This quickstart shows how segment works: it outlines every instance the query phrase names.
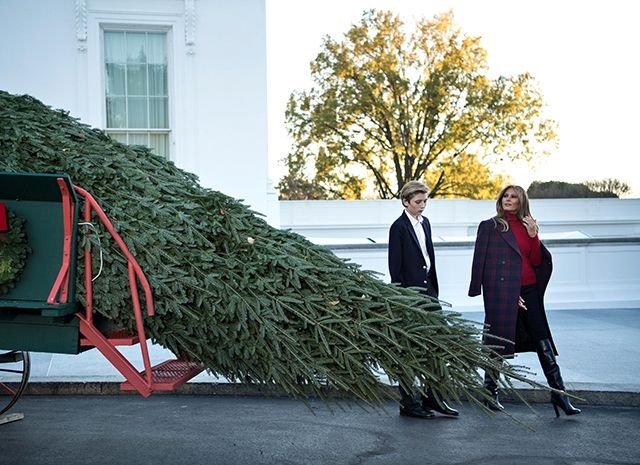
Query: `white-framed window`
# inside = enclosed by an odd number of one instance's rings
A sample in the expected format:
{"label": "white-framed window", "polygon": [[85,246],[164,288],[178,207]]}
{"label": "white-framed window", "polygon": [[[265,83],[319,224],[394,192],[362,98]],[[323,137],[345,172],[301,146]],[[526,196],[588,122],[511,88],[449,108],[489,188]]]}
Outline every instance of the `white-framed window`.
{"label": "white-framed window", "polygon": [[148,146],[155,154],[166,158],[170,158],[170,137],[171,133],[169,111],[167,41],[167,31],[116,30],[106,29],[103,31],[104,53],[104,70],[106,122],[106,132],[115,139],[123,143]]}

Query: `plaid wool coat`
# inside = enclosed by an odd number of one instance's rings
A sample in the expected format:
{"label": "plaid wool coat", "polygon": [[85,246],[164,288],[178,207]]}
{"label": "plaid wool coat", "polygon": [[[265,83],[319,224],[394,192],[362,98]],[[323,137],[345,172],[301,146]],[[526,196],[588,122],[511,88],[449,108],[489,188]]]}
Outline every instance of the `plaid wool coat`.
{"label": "plaid wool coat", "polygon": [[[483,339],[486,344],[502,346],[495,351],[510,358],[516,352],[535,351],[534,341],[529,335],[523,321],[518,318],[518,302],[521,286],[522,260],[515,236],[511,229],[504,232],[496,217],[480,222],[476,238],[472,266],[471,281],[468,296],[483,295],[485,314],[485,325],[488,325],[488,332]],[[549,335],[551,335],[544,309],[544,294],[552,273],[552,258],[547,248],[541,243],[542,262],[535,270],[544,320]],[[490,335],[494,335],[509,341],[498,341]],[[557,354],[552,338],[551,340],[552,347]]]}

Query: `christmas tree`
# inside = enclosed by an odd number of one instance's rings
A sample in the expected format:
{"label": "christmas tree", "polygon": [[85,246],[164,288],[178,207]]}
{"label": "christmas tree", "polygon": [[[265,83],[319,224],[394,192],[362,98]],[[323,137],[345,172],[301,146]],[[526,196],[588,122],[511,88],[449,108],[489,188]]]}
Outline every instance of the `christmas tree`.
{"label": "christmas tree", "polygon": [[[49,108],[30,96],[16,96],[0,91],[0,171],[68,174],[75,184],[91,192],[105,210],[145,272],[153,290],[156,315],[144,321],[151,339],[182,357],[203,363],[209,371],[235,381],[277,386],[294,397],[325,396],[328,386],[353,398],[376,404],[392,394],[377,374],[383,370],[391,379],[430,385],[436,394],[453,400],[463,396],[474,401],[482,397],[482,381],[477,369],[499,370],[509,378],[523,379],[520,369],[504,363],[479,341],[482,329],[453,312],[444,312],[437,302],[413,290],[384,283],[375,273],[369,272],[294,233],[274,228],[236,199],[200,186],[197,177],[139,146],[127,146],[69,116],[66,112]],[[102,240],[104,270],[94,284],[95,311],[123,327],[133,329],[126,261],[112,242]],[[81,226],[79,240],[96,244],[96,234]]]}

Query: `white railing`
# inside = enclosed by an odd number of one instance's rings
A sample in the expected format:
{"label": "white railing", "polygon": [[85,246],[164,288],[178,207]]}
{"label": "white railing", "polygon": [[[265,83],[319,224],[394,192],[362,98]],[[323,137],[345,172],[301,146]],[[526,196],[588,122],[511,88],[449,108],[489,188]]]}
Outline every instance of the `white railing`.
{"label": "white railing", "polygon": [[[532,209],[541,227],[541,237],[554,256],[554,271],[545,301],[549,309],[640,308],[640,199],[554,199],[532,201]],[[386,245],[388,227],[403,210],[398,200],[392,201],[304,201],[280,202],[282,227],[299,233],[318,243],[327,245],[340,257],[349,259],[368,269],[381,273],[381,279],[388,282]],[[481,220],[490,217],[495,210],[495,201],[454,200],[430,200],[426,211],[432,225],[442,299],[451,302],[458,311],[476,311],[482,308],[482,297],[468,298],[467,294],[476,228]]]}
{"label": "white railing", "polygon": [[[280,201],[280,224],[282,228],[291,229],[309,238],[347,238],[355,241],[369,237],[379,242],[386,241],[389,226],[403,210],[399,200],[374,200],[370,201]],[[589,236],[606,237],[640,236],[640,199],[543,199],[531,201],[531,211],[545,233],[580,231]],[[462,199],[432,199],[428,201],[426,213],[432,223],[434,235],[446,238],[461,238],[474,236],[479,222],[495,214],[495,202],[491,200],[482,201]]]}

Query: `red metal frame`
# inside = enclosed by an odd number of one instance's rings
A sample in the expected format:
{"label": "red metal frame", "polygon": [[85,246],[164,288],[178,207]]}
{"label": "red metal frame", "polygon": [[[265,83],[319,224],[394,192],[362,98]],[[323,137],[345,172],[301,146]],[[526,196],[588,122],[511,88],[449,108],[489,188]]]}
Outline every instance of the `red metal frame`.
{"label": "red metal frame", "polygon": [[0,382],[0,386],[1,390],[9,394],[10,395],[14,396],[16,393],[11,387],[4,383]]}
{"label": "red metal frame", "polygon": [[56,180],[60,190],[62,198],[63,222],[63,229],[64,233],[63,242],[63,254],[61,267],[48,297],[47,304],[54,304],[67,303],[70,274],[70,267],[72,239],[72,223],[75,205],[71,198],[67,185],[63,178],[57,178]]}
{"label": "red metal frame", "polygon": [[[105,213],[89,192],[83,189],[78,186],[74,185],[74,189],[85,199],[84,220],[90,223],[92,212],[96,214],[107,230],[113,238],[128,261],[130,271],[129,275],[132,288],[136,278],[138,279],[144,291],[147,309],[147,313],[150,317],[154,315],[153,300],[151,288],[145,275],[135,258],[131,253],[123,240]],[[88,288],[92,288],[90,250],[85,246],[85,266],[88,262],[89,266],[85,271],[85,283]],[[140,310],[139,300],[134,299],[134,305]],[[131,270],[133,268],[134,277],[132,277]],[[90,257],[87,263],[87,253]],[[136,320],[139,316],[136,312]],[[89,308],[87,308],[87,313],[89,312]],[[142,318],[140,312],[140,319]]]}
{"label": "red metal frame", "polygon": [[[88,242],[84,251],[86,302],[85,312],[76,314],[80,323],[80,333],[87,339],[80,344],[84,346],[95,346],[127,380],[121,387],[124,391],[134,389],[145,397],[158,390],[173,390],[204,370],[202,364],[177,360],[166,361],[155,367],[151,366],[144,328],[144,323],[139,294],[138,285],[143,289],[146,305],[147,316],[154,316],[153,298],[150,285],[140,266],[100,206],[88,192],[77,186],[73,187],[84,199],[84,221],[91,222],[92,213],[95,213],[114,240],[128,261],[128,272],[133,308],[136,324],[137,338],[123,337],[121,333],[114,338],[104,336],[93,324],[93,298],[91,252]],[[140,342],[144,370],[140,373],[114,346],[119,343],[131,343]]]}
{"label": "red metal frame", "polygon": [[137,262],[105,213],[92,196],[86,190],[74,185],[74,189],[85,199],[84,220],[90,223],[92,213],[95,213],[109,233],[113,238],[128,261],[129,280],[136,323],[136,328],[141,350],[145,376],[144,382],[140,383],[140,374],[111,344],[105,345],[106,338],[92,325],[93,307],[91,253],[88,243],[85,247],[84,254],[85,272],[86,304],[85,315],[78,314],[80,321],[80,330],[83,335],[102,352],[105,356],[136,388],[145,397],[150,395],[153,377],[144,328],[143,319],[138,291],[138,283],[142,286],[145,296],[147,315],[154,316],[153,299],[149,283],[140,266]]}
{"label": "red metal frame", "polygon": [[[131,364],[96,327],[86,320],[85,316],[79,312],[76,315],[80,322],[80,331],[82,335],[90,341],[92,345],[102,353],[109,361],[134,387],[143,397],[148,397],[152,392],[152,376],[143,377],[136,367]],[[145,360],[145,372],[151,373],[151,368],[147,355],[147,360]],[[146,340],[140,340],[140,346],[146,348]]]}
{"label": "red metal frame", "polygon": [[[161,363],[153,368],[153,380],[152,391],[172,391],[186,382],[197,374],[203,371],[202,365],[196,362],[189,362],[178,360],[168,360]],[[129,382],[121,383],[121,391],[139,390],[133,384]]]}

